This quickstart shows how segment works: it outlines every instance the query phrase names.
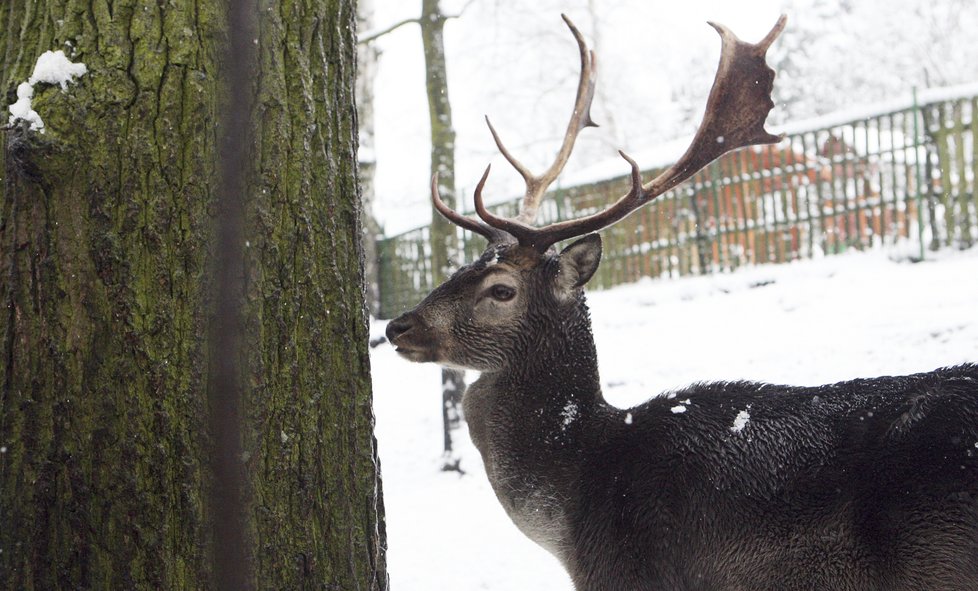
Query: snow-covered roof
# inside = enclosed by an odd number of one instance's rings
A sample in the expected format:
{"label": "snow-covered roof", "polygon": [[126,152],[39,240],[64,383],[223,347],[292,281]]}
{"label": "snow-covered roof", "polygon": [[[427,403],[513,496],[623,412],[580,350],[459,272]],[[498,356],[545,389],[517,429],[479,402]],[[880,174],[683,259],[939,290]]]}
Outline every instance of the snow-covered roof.
{"label": "snow-covered roof", "polygon": [[[774,132],[778,133],[793,134],[850,124],[855,121],[859,121],[912,108],[915,104],[912,92],[884,101],[858,105],[818,117],[806,119],[775,127]],[[917,92],[917,102],[919,106],[971,97],[978,95],[978,82],[942,88],[924,89]]]}

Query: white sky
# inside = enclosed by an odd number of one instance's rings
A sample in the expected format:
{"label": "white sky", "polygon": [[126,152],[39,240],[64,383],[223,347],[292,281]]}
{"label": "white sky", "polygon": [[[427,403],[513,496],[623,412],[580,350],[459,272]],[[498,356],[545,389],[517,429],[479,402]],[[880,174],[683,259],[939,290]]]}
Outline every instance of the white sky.
{"label": "white sky", "polygon": [[[534,170],[544,167],[558,144],[573,101],[579,62],[574,42],[559,16],[565,11],[598,50],[599,80],[593,115],[602,128],[583,131],[576,153],[586,162],[571,160],[565,170],[568,175],[600,158],[613,157],[618,147],[635,153],[656,141],[676,135],[674,106],[669,101],[674,82],[690,83],[679,65],[697,57],[713,67],[719,55],[719,38],[704,22],[710,19],[725,24],[746,40],[756,41],[766,33],[780,15],[779,0],[688,0],[684,2],[605,0],[539,0],[531,8],[497,0],[473,0],[460,17],[447,23],[445,41],[448,58],[449,89],[456,132],[457,181],[462,201],[471,209],[471,189],[488,162],[495,164],[486,193],[489,202],[515,196],[522,190],[521,181],[497,154],[482,117],[488,114],[511,150]],[[416,25],[406,25],[379,40],[381,55],[375,86],[376,215],[389,235],[426,223],[431,218],[428,198],[429,164],[429,129],[420,34]],[[373,0],[375,31],[420,12],[420,1]],[[445,13],[455,13],[464,2],[444,2]],[[701,84],[704,98],[708,90],[711,77]],[[589,3],[600,16],[595,24]]]}

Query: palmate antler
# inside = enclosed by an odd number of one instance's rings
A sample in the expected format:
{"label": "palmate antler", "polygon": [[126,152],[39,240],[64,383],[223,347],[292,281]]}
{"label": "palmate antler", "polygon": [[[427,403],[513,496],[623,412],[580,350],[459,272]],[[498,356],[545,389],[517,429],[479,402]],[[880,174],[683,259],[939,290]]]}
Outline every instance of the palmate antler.
{"label": "palmate antler", "polygon": [[499,150],[524,178],[526,191],[519,214],[514,218],[499,217],[487,211],[481,194],[490,170],[486,169],[475,190],[475,208],[482,221],[461,215],[447,207],[438,196],[436,178],[432,183],[432,198],[436,209],[450,221],[484,236],[492,243],[517,241],[542,253],[557,242],[599,230],[615,223],[690,177],[724,153],[751,145],[777,143],[783,136],[767,133],[763,123],[774,104],[770,96],[775,72],[765,63],[766,52],[785,27],[786,17],[782,15],[769,33],[757,45],[743,42],[724,26],[710,22],[722,40],[721,56],[702,122],[689,148],[674,165],[644,185],[638,164],[623,152],[619,152],[631,167],[632,186],[629,192],[604,211],[578,219],[555,223],[539,228],[532,226],[541,198],[567,162],[578,134],[585,127],[594,126],[589,113],[594,94],[596,70],[594,52],[588,49],[582,35],[566,16],[562,16],[579,44],[582,65],[575,106],[562,146],[550,168],[539,176],[533,175],[509,153],[490,124],[490,130]]}

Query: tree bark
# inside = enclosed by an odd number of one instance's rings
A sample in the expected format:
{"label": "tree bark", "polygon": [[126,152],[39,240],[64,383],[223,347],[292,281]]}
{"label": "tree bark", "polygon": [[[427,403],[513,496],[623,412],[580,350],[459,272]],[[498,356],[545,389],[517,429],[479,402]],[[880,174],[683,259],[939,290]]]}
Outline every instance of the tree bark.
{"label": "tree bark", "polygon": [[[127,0],[8,0],[0,9],[0,77],[4,120],[16,86],[30,76],[36,58],[47,49],[62,49],[89,72],[65,90],[38,83],[33,104],[47,126],[43,135],[18,125],[3,134],[0,215],[0,491],[0,589],[195,589],[211,587],[211,548],[207,425],[208,326],[214,285],[209,265],[215,216],[217,123],[222,105],[221,58],[226,35],[223,4],[216,0],[173,0],[165,4]],[[356,163],[355,20],[353,2],[338,0],[258,0],[257,68],[251,88],[226,89],[254,96],[255,163],[245,200],[244,423],[242,467],[250,483],[246,520],[256,588],[387,589],[384,522],[371,404]]]}

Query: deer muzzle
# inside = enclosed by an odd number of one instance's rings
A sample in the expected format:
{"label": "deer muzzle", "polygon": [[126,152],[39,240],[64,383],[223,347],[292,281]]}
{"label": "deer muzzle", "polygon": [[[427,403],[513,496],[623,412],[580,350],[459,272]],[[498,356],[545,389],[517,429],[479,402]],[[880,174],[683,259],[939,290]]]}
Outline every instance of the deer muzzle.
{"label": "deer muzzle", "polygon": [[408,312],[396,318],[389,323],[385,332],[390,343],[394,346],[397,353],[409,360],[419,362],[435,361],[435,341],[432,337],[430,330],[415,312]]}

